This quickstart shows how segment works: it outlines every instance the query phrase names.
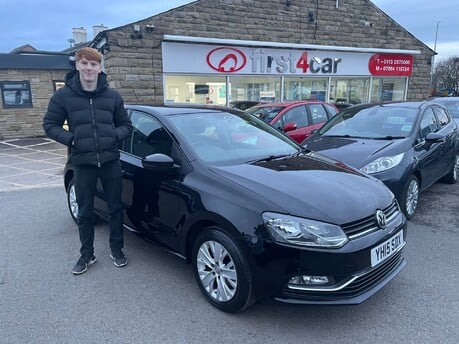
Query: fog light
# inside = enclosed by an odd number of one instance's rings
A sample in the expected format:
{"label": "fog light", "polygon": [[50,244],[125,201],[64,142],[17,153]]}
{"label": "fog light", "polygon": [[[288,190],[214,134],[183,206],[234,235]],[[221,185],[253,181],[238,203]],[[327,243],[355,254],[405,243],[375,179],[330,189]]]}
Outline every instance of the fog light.
{"label": "fog light", "polygon": [[288,284],[291,285],[303,285],[308,286],[321,285],[325,285],[330,283],[331,281],[328,276],[316,276],[302,275],[300,276],[295,276],[290,280]]}

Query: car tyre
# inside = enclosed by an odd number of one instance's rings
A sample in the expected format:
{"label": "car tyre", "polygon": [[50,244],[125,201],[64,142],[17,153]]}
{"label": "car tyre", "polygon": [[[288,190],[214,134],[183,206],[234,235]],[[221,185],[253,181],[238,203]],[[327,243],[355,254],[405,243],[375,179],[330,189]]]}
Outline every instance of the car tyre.
{"label": "car tyre", "polygon": [[212,227],[207,229],[199,235],[194,242],[192,253],[192,262],[194,275],[201,291],[205,298],[215,307],[225,312],[234,313],[244,310],[255,302],[252,275],[244,254],[241,249],[233,239],[218,228]]}
{"label": "car tyre", "polygon": [[419,180],[416,176],[412,175],[408,180],[404,188],[402,196],[401,195],[400,205],[407,219],[411,219],[416,211],[419,198],[420,188]]}
{"label": "car tyre", "polygon": [[449,184],[453,184],[457,182],[459,171],[459,154],[456,154],[454,163],[451,169],[448,173],[442,180],[444,182]]}
{"label": "car tyre", "polygon": [[[78,215],[78,205],[76,201],[76,195],[74,182],[73,178],[69,183],[67,187],[67,203],[70,214],[74,222],[77,223]],[[93,218],[93,223],[95,224],[98,220],[99,219],[98,215],[94,213]]]}

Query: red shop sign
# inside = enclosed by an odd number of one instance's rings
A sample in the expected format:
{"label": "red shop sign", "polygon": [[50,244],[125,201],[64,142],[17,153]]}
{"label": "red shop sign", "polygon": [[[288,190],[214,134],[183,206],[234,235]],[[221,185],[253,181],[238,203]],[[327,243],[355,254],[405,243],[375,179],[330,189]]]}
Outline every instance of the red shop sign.
{"label": "red shop sign", "polygon": [[369,70],[372,75],[383,76],[411,76],[413,69],[413,55],[393,54],[374,54],[369,61]]}

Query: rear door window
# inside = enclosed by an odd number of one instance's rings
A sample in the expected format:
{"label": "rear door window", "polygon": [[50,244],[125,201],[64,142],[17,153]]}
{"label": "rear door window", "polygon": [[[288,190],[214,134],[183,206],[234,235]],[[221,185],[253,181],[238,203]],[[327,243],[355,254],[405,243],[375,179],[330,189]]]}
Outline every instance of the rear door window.
{"label": "rear door window", "polygon": [[310,111],[311,116],[312,124],[318,124],[324,122],[328,120],[327,113],[325,109],[322,104],[309,104],[308,107]]}

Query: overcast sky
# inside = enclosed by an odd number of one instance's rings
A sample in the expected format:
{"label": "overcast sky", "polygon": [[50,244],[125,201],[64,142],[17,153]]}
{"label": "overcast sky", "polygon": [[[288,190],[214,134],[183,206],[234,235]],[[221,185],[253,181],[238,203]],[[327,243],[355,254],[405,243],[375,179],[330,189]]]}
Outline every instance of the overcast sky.
{"label": "overcast sky", "polygon": [[[69,47],[68,39],[72,38],[72,28],[83,27],[87,29],[88,39],[92,39],[92,25],[102,25],[112,28],[131,23],[188,3],[193,1],[177,0],[79,0],[75,1],[55,0],[0,0],[0,53],[6,53],[17,47],[28,44],[39,50],[52,51],[59,51]],[[433,49],[434,45],[438,22],[437,52],[436,61],[453,56],[459,56],[459,33],[457,16],[459,12],[459,0],[372,0],[376,5],[417,38]],[[292,0],[293,2],[302,0]],[[342,2],[347,0],[338,0]]]}

